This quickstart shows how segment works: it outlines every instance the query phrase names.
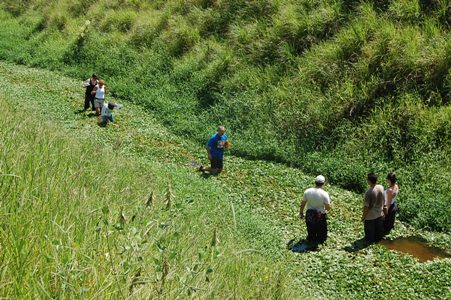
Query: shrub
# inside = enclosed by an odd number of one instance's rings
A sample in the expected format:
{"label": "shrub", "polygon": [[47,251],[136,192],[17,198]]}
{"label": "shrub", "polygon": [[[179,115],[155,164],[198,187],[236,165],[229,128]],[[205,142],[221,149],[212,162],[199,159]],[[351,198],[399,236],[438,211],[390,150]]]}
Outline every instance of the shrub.
{"label": "shrub", "polygon": [[127,32],[131,30],[136,19],[137,19],[137,15],[135,11],[131,10],[123,10],[117,11],[111,10],[106,12],[106,15],[100,25],[101,30],[108,32],[114,31]]}
{"label": "shrub", "polygon": [[161,40],[167,48],[169,53],[174,56],[180,56],[185,53],[189,50],[200,40],[200,36],[198,31],[187,23],[184,19],[179,16],[175,16],[168,20],[168,28],[163,32],[161,36]]}
{"label": "shrub", "polygon": [[159,12],[154,12],[156,13],[149,14],[145,17],[138,19],[131,33],[131,41],[133,45],[137,48],[143,49],[152,47],[154,41],[167,26],[168,24],[168,18],[166,14]]}

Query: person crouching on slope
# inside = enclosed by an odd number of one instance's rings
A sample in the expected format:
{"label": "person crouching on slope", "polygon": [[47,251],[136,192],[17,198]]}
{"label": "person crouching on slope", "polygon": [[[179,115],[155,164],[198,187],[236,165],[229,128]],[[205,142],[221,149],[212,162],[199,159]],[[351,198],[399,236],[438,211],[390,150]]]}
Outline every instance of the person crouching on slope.
{"label": "person crouching on slope", "polygon": [[222,172],[223,168],[224,149],[229,147],[229,143],[227,139],[227,135],[225,134],[226,130],[224,126],[219,126],[216,134],[213,134],[208,141],[206,146],[208,157],[210,161],[210,167],[205,169],[202,165],[198,170],[202,172],[207,172],[211,174],[216,175]]}
{"label": "person crouching on slope", "polygon": [[[307,241],[316,244],[321,244],[325,242],[327,238],[327,220],[326,211],[331,210],[330,195],[323,189],[325,182],[325,176],[320,175],[315,178],[315,187],[305,190],[300,206],[300,218],[305,219],[307,230]],[[307,205],[307,211],[304,217],[304,209]]]}
{"label": "person crouching on slope", "polygon": [[114,118],[112,112],[115,109],[113,108],[121,109],[122,107],[122,105],[111,102],[110,102],[107,104],[105,103],[102,108],[101,113],[100,120],[99,124],[104,127],[106,126],[108,122],[110,122],[114,123]]}

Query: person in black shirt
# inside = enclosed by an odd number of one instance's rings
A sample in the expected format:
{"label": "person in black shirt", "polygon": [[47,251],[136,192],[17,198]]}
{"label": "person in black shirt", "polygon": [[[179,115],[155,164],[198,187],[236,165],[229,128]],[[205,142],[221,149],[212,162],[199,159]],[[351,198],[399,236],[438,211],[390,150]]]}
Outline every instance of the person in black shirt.
{"label": "person in black shirt", "polygon": [[94,99],[95,95],[92,95],[92,92],[94,88],[98,83],[98,80],[96,75],[94,73],[90,78],[83,82],[83,87],[86,89],[84,106],[84,110],[87,110],[91,103],[91,108],[94,112],[95,109],[94,104]]}

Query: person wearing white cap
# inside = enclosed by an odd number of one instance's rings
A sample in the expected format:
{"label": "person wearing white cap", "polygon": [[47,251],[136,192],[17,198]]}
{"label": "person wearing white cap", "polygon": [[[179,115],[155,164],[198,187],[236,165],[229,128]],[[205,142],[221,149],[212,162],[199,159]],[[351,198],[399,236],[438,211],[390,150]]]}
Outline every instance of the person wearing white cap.
{"label": "person wearing white cap", "polygon": [[[320,175],[315,178],[315,187],[307,189],[304,193],[300,206],[300,218],[305,219],[307,230],[307,241],[314,243],[322,243],[326,241],[327,237],[327,220],[326,211],[330,210],[331,206],[329,194],[325,191],[323,189],[325,182],[325,176]],[[304,209],[306,205],[307,207],[306,215],[304,217]]]}

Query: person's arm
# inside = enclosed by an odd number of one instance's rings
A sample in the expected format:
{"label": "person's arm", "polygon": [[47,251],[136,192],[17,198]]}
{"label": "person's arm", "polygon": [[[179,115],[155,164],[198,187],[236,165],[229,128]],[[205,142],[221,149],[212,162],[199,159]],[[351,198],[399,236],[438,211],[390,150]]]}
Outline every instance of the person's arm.
{"label": "person's arm", "polygon": [[393,189],[389,188],[391,189],[388,189],[386,194],[387,198],[386,206],[385,204],[383,210],[384,211],[384,215],[387,215],[388,213],[388,208],[391,206],[393,198]]}
{"label": "person's arm", "polygon": [[212,157],[210,151],[210,149],[207,145],[207,149],[206,147],[207,151],[208,159],[211,160],[212,160]]}
{"label": "person's arm", "polygon": [[212,160],[212,156],[211,155],[209,143],[207,143],[206,148],[209,161],[210,160]]}
{"label": "person's arm", "polygon": [[97,86],[95,86],[91,92],[92,95],[95,95],[97,88]]}
{"label": "person's arm", "polygon": [[213,145],[212,146],[213,142],[213,140],[214,139],[210,138],[207,143],[206,148],[208,156],[208,159],[211,160],[212,160],[211,152],[211,148]]}
{"label": "person's arm", "polygon": [[300,207],[299,215],[300,219],[304,219],[304,210],[306,203],[306,201],[304,197],[301,202]]}
{"label": "person's arm", "polygon": [[90,85],[90,81],[89,83],[90,79],[88,79],[82,83],[82,86],[85,88],[89,86]]}
{"label": "person's arm", "polygon": [[362,212],[362,216],[361,221],[364,221],[369,211],[369,201],[370,203],[369,195],[365,194],[364,204],[363,207]]}
{"label": "person's arm", "polygon": [[363,209],[362,216],[361,220],[364,221],[368,213],[369,209],[367,206],[364,206]]}
{"label": "person's arm", "polygon": [[229,143],[228,138],[226,134],[224,134],[225,139],[224,140],[224,148],[228,148],[229,147]]}
{"label": "person's arm", "polygon": [[331,208],[331,203],[329,194],[327,193],[326,201],[325,202],[324,206],[326,211],[329,211]]}

